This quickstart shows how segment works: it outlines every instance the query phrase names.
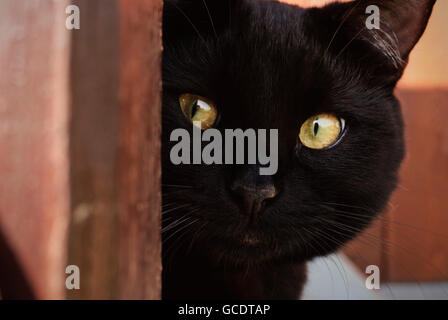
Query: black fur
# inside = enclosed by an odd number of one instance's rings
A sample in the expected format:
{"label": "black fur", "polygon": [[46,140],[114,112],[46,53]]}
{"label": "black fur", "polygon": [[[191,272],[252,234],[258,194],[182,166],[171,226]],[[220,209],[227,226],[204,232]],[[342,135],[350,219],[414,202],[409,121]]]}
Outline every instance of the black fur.
{"label": "black fur", "polygon": [[[410,51],[422,33],[434,1],[404,1],[405,5],[417,3],[415,10],[406,10],[403,20],[412,14],[422,27],[415,29],[410,46],[397,48],[402,63],[398,65],[375,45],[375,38],[366,30],[358,34],[364,27],[364,11],[369,1],[330,5],[321,9],[306,9],[270,1],[230,0],[209,1],[195,0],[165,1],[163,32],[163,180],[164,228],[181,216],[189,219],[163,233],[163,298],[298,298],[305,280],[305,263],[315,257],[332,253],[359,233],[384,209],[397,182],[397,171],[404,156],[403,127],[400,106],[393,94],[394,88],[402,74]],[[254,167],[233,165],[172,165],[169,159],[170,148],[169,135],[176,127],[191,130],[191,125],[179,109],[178,98],[181,93],[195,93],[213,100],[218,107],[221,117],[215,128],[279,128],[279,172],[273,177],[260,177]],[[343,139],[335,147],[325,150],[311,150],[301,145],[298,136],[300,126],[307,118],[322,112],[335,114],[345,119],[347,126]],[[235,180],[240,177],[274,185],[280,193],[266,205],[254,224],[246,224],[241,202],[230,190]],[[399,35],[399,24],[382,21],[388,31]],[[393,1],[395,10],[402,10],[403,0]],[[352,9],[349,19],[343,18]],[[394,20],[401,16],[394,13]]]}

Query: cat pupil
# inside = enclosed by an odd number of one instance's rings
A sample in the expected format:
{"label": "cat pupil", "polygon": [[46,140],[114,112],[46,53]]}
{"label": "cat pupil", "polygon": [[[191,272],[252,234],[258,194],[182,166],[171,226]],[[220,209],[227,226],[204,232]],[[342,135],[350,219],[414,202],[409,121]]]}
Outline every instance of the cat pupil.
{"label": "cat pupil", "polygon": [[315,121],[314,124],[314,128],[313,132],[314,136],[318,136],[317,135],[319,129],[319,125],[317,121]]}
{"label": "cat pupil", "polygon": [[193,118],[196,113],[197,112],[199,107],[198,104],[198,100],[196,100],[193,105],[192,107],[191,114],[191,118]]}

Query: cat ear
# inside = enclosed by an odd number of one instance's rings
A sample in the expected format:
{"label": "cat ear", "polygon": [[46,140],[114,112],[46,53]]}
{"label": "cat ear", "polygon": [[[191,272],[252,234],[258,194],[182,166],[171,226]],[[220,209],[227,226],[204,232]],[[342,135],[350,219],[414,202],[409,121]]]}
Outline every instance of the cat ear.
{"label": "cat ear", "polygon": [[361,40],[368,43],[377,49],[393,63],[395,67],[404,67],[411,51],[419,40],[425,30],[434,5],[436,0],[357,0],[351,2],[333,4],[321,9],[325,12],[330,13],[330,19],[336,20],[336,28],[351,41]]}
{"label": "cat ear", "polygon": [[[374,1],[358,0],[356,5],[362,5],[362,9],[367,11],[370,4],[377,6],[379,11],[380,29],[373,28],[371,32],[372,37],[375,39],[375,35],[383,32],[377,30],[382,30],[390,37],[392,42],[396,41],[396,45],[402,59],[406,61],[411,51],[419,40],[425,30],[436,0],[388,0]],[[370,10],[377,10],[375,7],[371,7]]]}
{"label": "cat ear", "polygon": [[164,36],[171,38],[181,38],[189,35],[204,38],[208,36],[215,36],[221,32],[225,27],[231,24],[232,17],[238,7],[244,0],[164,0],[163,27]]}

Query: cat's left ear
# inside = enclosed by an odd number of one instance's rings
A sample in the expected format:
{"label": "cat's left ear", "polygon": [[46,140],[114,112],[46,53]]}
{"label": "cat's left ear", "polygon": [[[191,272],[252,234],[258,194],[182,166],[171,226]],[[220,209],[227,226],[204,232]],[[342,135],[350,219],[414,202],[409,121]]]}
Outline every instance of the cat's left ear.
{"label": "cat's left ear", "polygon": [[387,57],[396,67],[399,65],[404,67],[411,51],[419,40],[425,30],[436,0],[357,0],[346,3],[338,3],[329,5],[321,9],[332,25],[336,35],[339,33],[347,41],[355,42],[360,40],[368,44]]}
{"label": "cat's left ear", "polygon": [[[378,8],[379,12],[380,27],[391,36],[396,38],[399,52],[403,60],[407,59],[411,51],[419,40],[425,30],[432,12],[436,0],[389,0],[373,1],[360,0],[356,1],[363,7],[362,9],[367,11],[366,14],[374,14],[375,7],[370,7],[370,11],[368,11],[370,3]],[[372,30],[376,30],[374,27]],[[376,31],[377,33],[382,31]]]}

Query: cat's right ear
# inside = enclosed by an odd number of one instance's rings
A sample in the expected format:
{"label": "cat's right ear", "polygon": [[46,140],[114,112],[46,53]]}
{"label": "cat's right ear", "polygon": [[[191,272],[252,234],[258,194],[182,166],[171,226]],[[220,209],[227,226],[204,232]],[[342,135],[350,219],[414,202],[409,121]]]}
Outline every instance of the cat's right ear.
{"label": "cat's right ear", "polygon": [[190,37],[197,37],[205,39],[210,36],[216,36],[232,23],[232,17],[235,16],[237,10],[242,7],[244,0],[165,0],[163,14],[163,28],[164,38],[177,39],[182,39]]}
{"label": "cat's right ear", "polygon": [[406,65],[411,51],[419,40],[425,30],[436,0],[356,0],[351,2],[339,3],[333,3],[321,8],[310,10],[310,15],[314,17],[320,29],[324,28],[323,38],[329,45],[329,49],[335,49],[337,55],[349,51],[354,55],[372,62],[371,57],[366,57],[366,52],[376,53],[385,58],[376,65],[390,65],[392,70],[402,71]]}

